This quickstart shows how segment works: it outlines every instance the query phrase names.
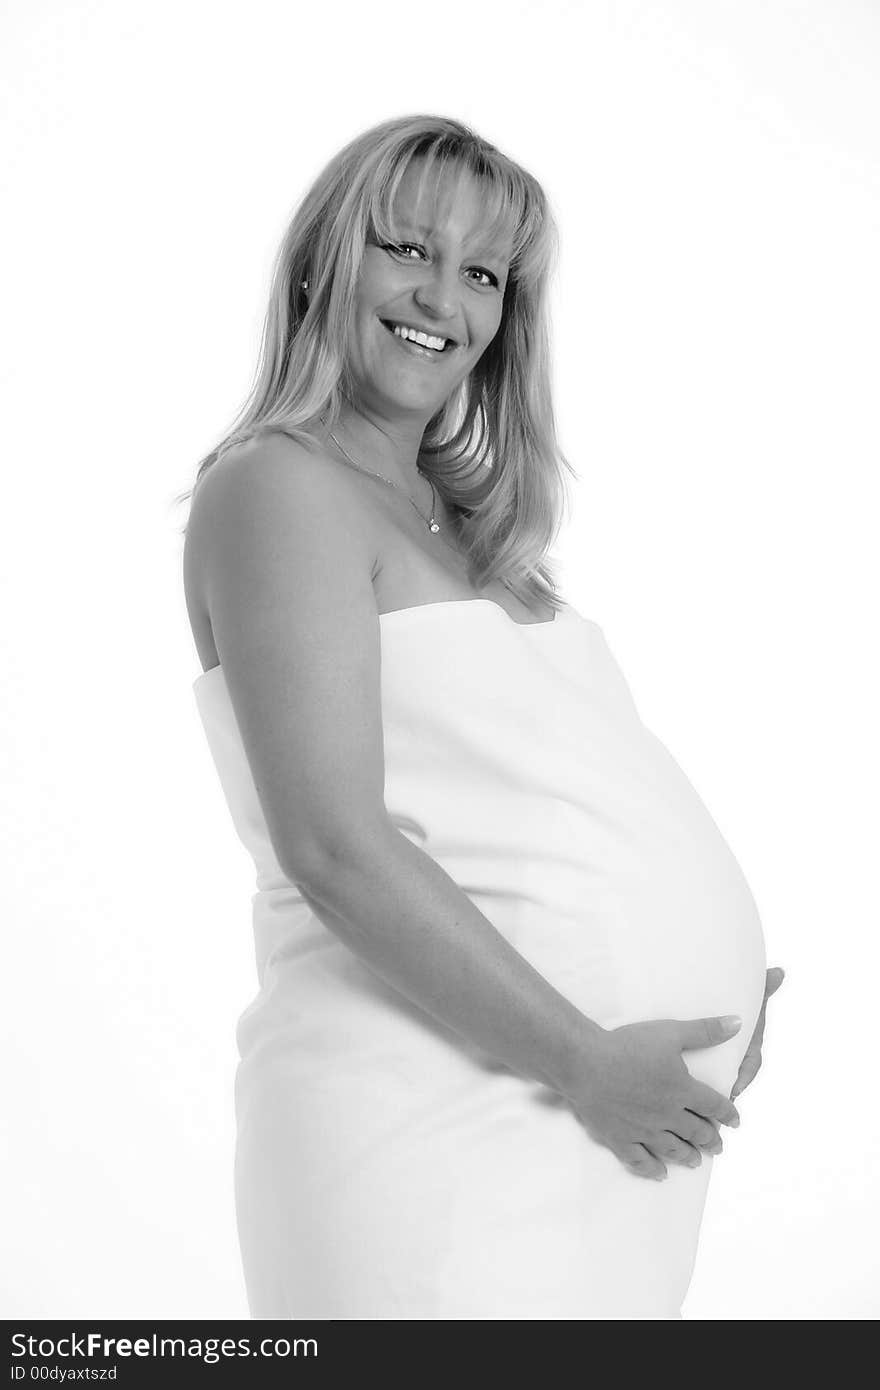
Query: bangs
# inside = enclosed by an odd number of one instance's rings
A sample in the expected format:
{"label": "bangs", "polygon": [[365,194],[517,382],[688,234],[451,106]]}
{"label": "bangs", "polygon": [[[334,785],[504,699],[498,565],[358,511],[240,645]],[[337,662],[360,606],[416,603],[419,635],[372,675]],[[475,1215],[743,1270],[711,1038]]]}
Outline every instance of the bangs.
{"label": "bangs", "polygon": [[368,223],[371,234],[380,242],[398,239],[398,228],[395,207],[401,181],[415,161],[419,161],[416,201],[432,222],[456,197],[463,181],[468,178],[478,182],[481,194],[481,214],[479,225],[471,230],[480,252],[516,263],[531,240],[530,191],[515,170],[508,170],[502,161],[447,133],[442,133],[391,152],[377,171],[376,180],[368,195]]}

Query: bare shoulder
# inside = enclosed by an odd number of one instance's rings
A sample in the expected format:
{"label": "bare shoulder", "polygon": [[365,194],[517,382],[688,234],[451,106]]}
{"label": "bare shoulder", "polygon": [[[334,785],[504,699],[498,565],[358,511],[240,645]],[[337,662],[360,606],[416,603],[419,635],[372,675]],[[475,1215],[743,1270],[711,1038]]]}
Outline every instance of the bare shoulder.
{"label": "bare shoulder", "polygon": [[292,544],[301,528],[319,527],[325,546],[338,548],[328,555],[328,563],[338,560],[341,565],[367,563],[372,575],[377,567],[375,539],[355,494],[338,465],[316,446],[310,448],[284,435],[270,434],[234,447],[206,471],[195,492],[191,506],[185,546],[185,566],[188,582],[207,605],[212,571],[226,561],[230,547],[265,545],[271,536],[280,542],[287,526]]}
{"label": "bare shoulder", "polygon": [[380,626],[372,582],[373,544],[355,495],[321,454],[274,435],[229,451],[207,471],[194,496],[190,519],[199,592],[209,618],[212,637],[279,861],[294,877],[311,872],[310,865],[359,842],[384,820],[380,672]]}
{"label": "bare shoulder", "polygon": [[291,584],[301,593],[318,539],[324,554],[316,557],[315,583],[326,583],[326,569],[340,588],[352,587],[362,595],[365,608],[373,601],[363,582],[378,572],[378,547],[367,515],[358,514],[357,499],[334,459],[276,432],[232,448],[202,474],[191,501],[182,557],[185,600],[194,640],[203,668],[208,669],[224,660],[215,635],[217,594],[225,579],[233,583],[239,565],[260,567],[260,583],[239,591],[243,603],[261,604],[260,587],[274,588],[278,599]]}

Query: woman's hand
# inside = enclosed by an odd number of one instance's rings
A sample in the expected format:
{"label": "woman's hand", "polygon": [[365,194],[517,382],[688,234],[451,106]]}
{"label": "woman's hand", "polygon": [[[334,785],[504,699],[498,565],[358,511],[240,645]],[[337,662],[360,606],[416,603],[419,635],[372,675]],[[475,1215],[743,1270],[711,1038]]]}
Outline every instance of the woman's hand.
{"label": "woman's hand", "polygon": [[766,980],[764,998],[753,1035],[739,1069],[738,1076],[730,1094],[731,1100],[742,1092],[754,1079],[762,1063],[762,1045],[765,1022],[766,1006],[767,999],[779,988],[785,976],[784,970],[780,967],[772,967],[766,973]]}
{"label": "woman's hand", "polygon": [[583,1072],[565,1095],[592,1139],[613,1151],[624,1167],[637,1176],[658,1179],[668,1176],[664,1160],[697,1168],[702,1162],[701,1148],[713,1154],[722,1150],[717,1124],[739,1125],[739,1116],[730,1099],[692,1076],[681,1055],[683,1050],[701,1049],[729,1041],[741,1027],[741,1021],[714,1017],[695,1020],[661,1020],[629,1024],[592,1035]]}

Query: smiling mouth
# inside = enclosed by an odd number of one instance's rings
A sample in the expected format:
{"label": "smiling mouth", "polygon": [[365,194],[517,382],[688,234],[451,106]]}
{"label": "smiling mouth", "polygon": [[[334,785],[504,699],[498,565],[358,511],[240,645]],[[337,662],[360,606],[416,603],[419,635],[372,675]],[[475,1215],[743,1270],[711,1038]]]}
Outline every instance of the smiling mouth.
{"label": "smiling mouth", "polygon": [[[444,348],[440,349],[429,347],[402,336],[394,331],[397,325],[392,321],[380,319],[380,321],[389,332],[402,346],[411,348],[417,352],[434,357],[446,354],[458,346],[453,339],[446,337]],[[440,338],[446,335],[439,335],[432,335]]]}

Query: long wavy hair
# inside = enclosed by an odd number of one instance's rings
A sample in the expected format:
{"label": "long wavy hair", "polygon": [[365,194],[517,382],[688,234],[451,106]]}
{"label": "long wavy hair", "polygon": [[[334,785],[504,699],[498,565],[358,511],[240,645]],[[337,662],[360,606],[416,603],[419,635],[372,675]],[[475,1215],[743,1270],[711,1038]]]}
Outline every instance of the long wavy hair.
{"label": "long wavy hair", "polygon": [[461,122],[440,116],[418,115],[389,119],[358,136],[333,157],[298,204],[276,255],[257,371],[248,398],[220,443],[200,461],[193,487],[174,500],[192,499],[205,472],[230,448],[270,431],[314,448],[320,419],[333,430],[345,401],[354,401],[346,351],[360,267],[367,242],[395,242],[393,208],[398,185],[412,162],[421,159],[420,187],[437,188],[446,169],[475,178],[483,189],[488,236],[503,235],[512,251],[499,329],[484,354],[425,427],[417,464],[449,505],[471,584],[480,589],[496,579],[525,602],[536,596],[557,610],[562,606],[548,553],[557,536],[566,504],[566,476],[577,476],[558,444],[552,403],[549,288],[558,253],[558,232],[546,197],[537,179]]}

